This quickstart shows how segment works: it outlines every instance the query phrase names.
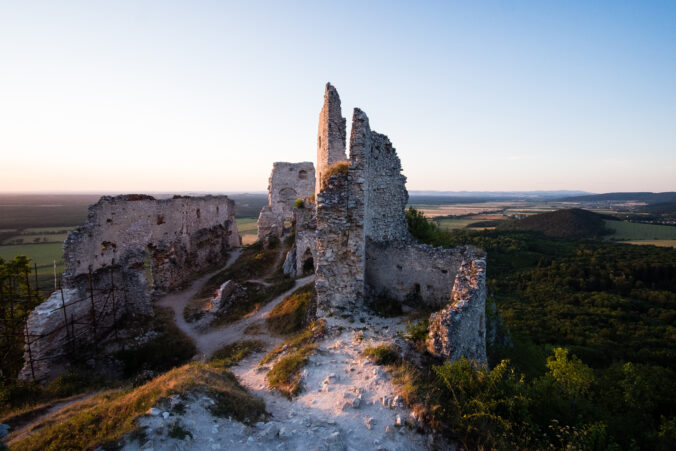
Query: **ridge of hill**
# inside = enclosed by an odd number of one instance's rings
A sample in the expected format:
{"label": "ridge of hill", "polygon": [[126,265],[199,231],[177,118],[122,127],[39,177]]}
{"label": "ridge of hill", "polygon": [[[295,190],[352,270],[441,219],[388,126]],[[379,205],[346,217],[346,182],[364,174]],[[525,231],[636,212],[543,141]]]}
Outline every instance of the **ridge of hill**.
{"label": "ridge of hill", "polygon": [[611,233],[605,226],[604,219],[615,219],[608,216],[602,215],[578,208],[566,209],[533,215],[520,219],[505,221],[496,228],[502,230],[533,231],[542,233],[547,236],[562,238],[593,239]]}
{"label": "ridge of hill", "polygon": [[576,196],[568,197],[557,199],[559,201],[592,202],[601,202],[612,201],[616,202],[625,201],[630,201],[645,202],[649,204],[672,202],[676,202],[676,192],[663,192],[659,193],[647,192],[614,192],[611,193]]}

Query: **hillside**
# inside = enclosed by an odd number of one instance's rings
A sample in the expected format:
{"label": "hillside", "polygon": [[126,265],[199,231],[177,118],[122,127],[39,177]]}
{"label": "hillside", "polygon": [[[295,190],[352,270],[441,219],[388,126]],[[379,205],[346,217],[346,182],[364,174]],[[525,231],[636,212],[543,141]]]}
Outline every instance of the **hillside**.
{"label": "hillside", "polygon": [[606,227],[604,222],[605,216],[582,209],[566,209],[529,216],[522,219],[506,221],[497,227],[498,230],[527,231],[531,231],[540,232],[550,237],[586,239],[598,238],[611,232]]}
{"label": "hillside", "polygon": [[618,192],[614,193],[610,193],[590,195],[567,197],[559,199],[559,201],[584,202],[624,202],[628,201],[641,202],[652,204],[676,201],[676,192],[664,192],[660,193],[644,192]]}

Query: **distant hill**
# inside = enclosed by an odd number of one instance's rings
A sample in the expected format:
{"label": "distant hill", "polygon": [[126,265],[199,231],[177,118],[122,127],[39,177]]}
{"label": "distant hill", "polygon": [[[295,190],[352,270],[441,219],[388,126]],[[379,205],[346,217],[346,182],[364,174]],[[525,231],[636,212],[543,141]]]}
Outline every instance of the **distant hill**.
{"label": "distant hill", "polygon": [[572,196],[556,199],[560,201],[581,202],[624,202],[628,201],[645,202],[649,204],[672,202],[676,202],[676,192],[664,192],[660,193],[644,192],[614,192],[616,193],[596,194],[592,195]]}
{"label": "distant hill", "polygon": [[661,203],[657,203],[644,206],[639,209],[639,211],[653,214],[658,215],[665,215],[676,216],[676,202],[663,202]]}
{"label": "distant hill", "polygon": [[473,201],[477,199],[481,201],[494,201],[499,200],[503,201],[520,200],[545,200],[565,197],[589,195],[593,193],[574,190],[538,191],[444,191],[422,190],[410,190],[409,194],[411,198],[419,198],[417,197],[444,199],[449,200],[454,203],[458,203],[462,200],[468,200]]}
{"label": "distant hill", "polygon": [[611,233],[605,226],[604,219],[609,219],[609,217],[581,209],[566,209],[529,216],[522,219],[505,221],[497,226],[498,230],[536,231],[551,237],[585,239],[589,239],[598,238],[604,235]]}

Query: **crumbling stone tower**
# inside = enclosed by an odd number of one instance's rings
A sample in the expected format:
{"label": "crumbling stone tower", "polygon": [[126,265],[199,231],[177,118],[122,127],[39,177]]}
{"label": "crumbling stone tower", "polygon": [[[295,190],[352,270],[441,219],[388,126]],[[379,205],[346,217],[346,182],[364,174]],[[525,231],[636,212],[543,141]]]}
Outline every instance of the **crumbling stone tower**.
{"label": "crumbling stone tower", "polygon": [[482,251],[465,246],[452,249],[437,248],[416,243],[409,234],[405,212],[408,196],[400,160],[388,137],[371,130],[367,115],[356,107],[353,113],[348,160],[345,154],[345,120],[342,116],[340,99],[335,88],[328,83],[325,90],[324,104],[319,117],[317,167],[314,202],[309,198],[292,211],[296,226],[296,247],[290,251],[284,266],[286,273],[295,277],[304,273],[310,261],[314,264],[318,312],[360,309],[373,298],[386,298],[391,301],[412,304],[423,304],[441,310],[430,318],[430,334],[427,347],[431,352],[454,360],[463,356],[482,363],[486,362],[485,339],[485,257]]}
{"label": "crumbling stone tower", "polygon": [[328,82],[325,87],[324,104],[320,114],[319,121],[317,147],[317,165],[315,194],[319,193],[322,181],[329,167],[337,162],[346,160],[346,119],[342,117],[341,110],[341,102],[337,90]]}

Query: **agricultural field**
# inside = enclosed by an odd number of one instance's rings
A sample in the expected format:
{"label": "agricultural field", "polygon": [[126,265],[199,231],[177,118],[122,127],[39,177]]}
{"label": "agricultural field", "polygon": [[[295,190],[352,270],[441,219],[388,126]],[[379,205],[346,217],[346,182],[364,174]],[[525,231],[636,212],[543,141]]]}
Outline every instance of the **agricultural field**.
{"label": "agricultural field", "polygon": [[56,270],[57,274],[61,274],[66,268],[62,259],[63,251],[63,243],[41,243],[39,244],[26,244],[18,245],[0,246],[0,258],[7,259],[11,259],[19,255],[23,255],[29,257],[37,266],[40,289],[45,289],[50,288],[53,283],[54,262],[56,262]]}
{"label": "agricultural field", "polygon": [[676,227],[672,226],[629,222],[617,221],[606,221],[606,227],[614,231],[614,233],[606,238],[610,240],[625,241],[631,244],[637,244],[652,245],[666,247],[676,247]]}
{"label": "agricultural field", "polygon": [[253,218],[236,218],[239,233],[242,237],[242,241],[243,245],[251,244],[255,242],[257,238],[257,219]]}

